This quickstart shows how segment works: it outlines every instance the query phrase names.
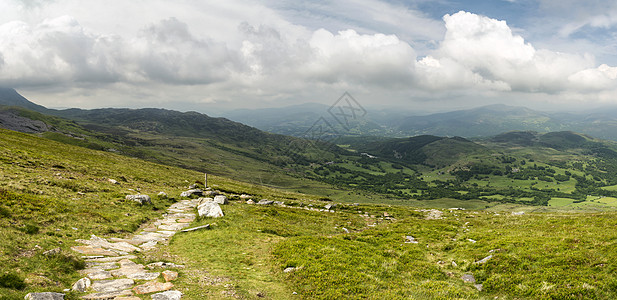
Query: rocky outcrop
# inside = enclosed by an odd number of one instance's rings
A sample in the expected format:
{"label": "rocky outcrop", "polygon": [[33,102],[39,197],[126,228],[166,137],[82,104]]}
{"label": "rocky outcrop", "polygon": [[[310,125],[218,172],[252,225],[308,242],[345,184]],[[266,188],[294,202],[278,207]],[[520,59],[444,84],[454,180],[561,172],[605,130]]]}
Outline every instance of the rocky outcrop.
{"label": "rocky outcrop", "polygon": [[214,218],[223,217],[224,215],[221,208],[219,204],[213,201],[206,201],[198,205],[198,213],[200,217],[212,217]]}
{"label": "rocky outcrop", "polygon": [[42,293],[29,293],[25,296],[24,300],[63,300],[65,295],[65,294],[60,293],[48,292],[44,292]]}

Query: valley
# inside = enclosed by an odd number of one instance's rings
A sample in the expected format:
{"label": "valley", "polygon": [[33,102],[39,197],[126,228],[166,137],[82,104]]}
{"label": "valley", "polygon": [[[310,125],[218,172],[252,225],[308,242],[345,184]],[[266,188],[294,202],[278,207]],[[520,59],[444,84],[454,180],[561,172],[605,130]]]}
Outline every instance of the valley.
{"label": "valley", "polygon": [[[71,250],[92,235],[108,240],[128,240],[169,216],[168,208],[199,201],[199,196],[180,196],[192,186],[201,184],[207,172],[209,190],[226,196],[230,201],[222,206],[223,218],[198,217],[187,225],[193,228],[208,225],[208,229],[179,233],[154,247],[130,253],[138,265],[165,262],[183,265],[169,288],[182,294],[182,299],[368,299],[608,299],[617,297],[617,280],[614,275],[617,192],[617,143],[570,131],[547,132],[512,131],[481,138],[444,137],[426,134],[403,138],[346,136],[335,139],[336,144],[263,132],[246,125],[193,112],[185,113],[159,109],[48,110],[6,101],[0,110],[4,126],[18,122],[23,133],[0,128],[0,223],[0,299],[23,299],[27,293],[54,292],[64,294],[64,299],[80,299],[96,291],[71,291],[72,285],[84,275],[93,258]],[[141,205],[125,197],[134,194],[150,195],[153,203]],[[122,292],[137,299],[150,299],[155,292],[140,294],[130,289]],[[135,286],[157,282],[163,285],[163,278],[134,280]],[[113,278],[125,279],[118,270]]]}

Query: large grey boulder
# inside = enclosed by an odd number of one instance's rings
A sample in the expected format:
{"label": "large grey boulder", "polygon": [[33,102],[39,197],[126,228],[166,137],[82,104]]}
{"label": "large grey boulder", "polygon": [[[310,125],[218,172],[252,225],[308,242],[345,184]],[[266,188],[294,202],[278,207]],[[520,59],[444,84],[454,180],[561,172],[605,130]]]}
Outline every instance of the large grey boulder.
{"label": "large grey boulder", "polygon": [[265,199],[260,200],[257,204],[262,205],[271,205],[275,202],[274,201]]}
{"label": "large grey boulder", "polygon": [[224,195],[216,195],[214,198],[214,202],[219,203],[217,204],[223,205],[228,204],[228,200],[226,196]]}
{"label": "large grey boulder", "polygon": [[82,278],[76,282],[72,285],[72,291],[84,292],[90,287],[91,283],[90,279],[86,277],[84,278]]}
{"label": "large grey boulder", "polygon": [[201,203],[198,207],[198,213],[201,218],[203,216],[208,217],[215,217],[213,218],[223,217],[224,215],[221,208],[219,204],[213,201],[208,201]]}
{"label": "large grey boulder", "polygon": [[126,196],[126,200],[134,201],[138,202],[142,205],[147,204],[152,204],[151,198],[147,195],[141,194],[137,194],[139,195],[128,195]]}
{"label": "large grey boulder", "polygon": [[24,300],[63,300],[65,295],[65,294],[60,293],[48,292],[43,292],[41,293],[29,293],[25,296]]}

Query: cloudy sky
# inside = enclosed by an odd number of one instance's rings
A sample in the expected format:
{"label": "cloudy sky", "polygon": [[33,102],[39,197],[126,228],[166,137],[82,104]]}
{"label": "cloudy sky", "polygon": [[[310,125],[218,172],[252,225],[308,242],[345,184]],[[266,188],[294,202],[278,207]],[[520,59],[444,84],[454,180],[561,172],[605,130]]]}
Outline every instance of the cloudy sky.
{"label": "cloudy sky", "polygon": [[0,86],[14,88],[31,100],[49,107],[159,107],[183,110],[195,110],[216,115],[218,111],[234,108],[276,107],[311,102],[331,104],[346,90],[366,107],[403,107],[409,110],[446,110],[498,103],[556,110],[617,104],[617,2],[610,0],[429,0],[404,1],[354,0],[310,1],[273,0],[257,1],[231,0],[222,1],[164,0],[0,0]]}

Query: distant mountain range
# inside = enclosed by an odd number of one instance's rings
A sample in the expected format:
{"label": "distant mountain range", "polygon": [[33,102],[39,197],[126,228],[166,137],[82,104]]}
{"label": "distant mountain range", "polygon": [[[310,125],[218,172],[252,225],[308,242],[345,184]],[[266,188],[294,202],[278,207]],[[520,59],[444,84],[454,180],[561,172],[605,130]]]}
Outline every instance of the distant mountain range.
{"label": "distant mountain range", "polygon": [[226,113],[224,117],[270,132],[296,136],[301,136],[321,117],[325,117],[339,135],[365,135],[395,137],[417,136],[418,135],[459,136],[468,138],[492,136],[510,131],[535,131],[540,132],[563,131],[573,131],[591,135],[599,138],[617,140],[617,107],[610,107],[599,110],[587,112],[557,113],[544,112],[522,107],[509,106],[501,104],[485,106],[472,109],[455,111],[418,116],[412,115],[407,115],[403,112],[381,110],[377,111],[370,111],[362,118],[353,119],[348,128],[342,128],[327,112],[329,106],[317,104],[307,104],[280,108],[275,108],[252,110],[239,110]]}

